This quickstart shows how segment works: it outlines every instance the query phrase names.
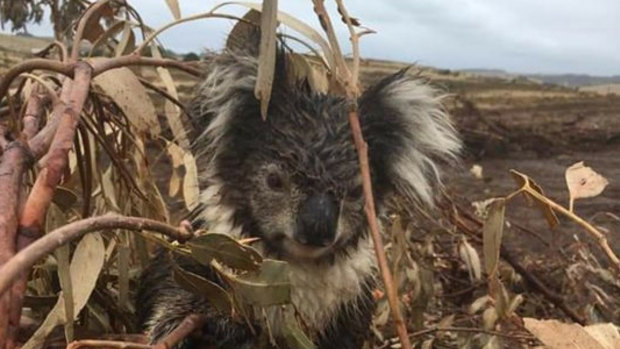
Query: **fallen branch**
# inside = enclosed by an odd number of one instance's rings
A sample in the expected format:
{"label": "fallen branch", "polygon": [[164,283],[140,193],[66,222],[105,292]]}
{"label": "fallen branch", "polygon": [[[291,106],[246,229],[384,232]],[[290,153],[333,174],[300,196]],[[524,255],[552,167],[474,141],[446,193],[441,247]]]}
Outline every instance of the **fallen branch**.
{"label": "fallen branch", "polygon": [[0,269],[0,295],[4,294],[14,281],[23,274],[39,260],[55,250],[55,249],[88,233],[103,230],[120,229],[139,232],[142,231],[150,231],[160,233],[166,235],[175,240],[182,242],[192,238],[192,233],[183,227],[174,227],[165,223],[150,219],[137,217],[128,217],[115,214],[106,214],[106,215],[84,219],[66,225],[51,232],[40,238],[19,252]]}
{"label": "fallen branch", "polygon": [[532,341],[536,340],[536,337],[530,335],[514,334],[504,333],[499,331],[487,330],[479,328],[461,327],[434,327],[415,332],[410,335],[411,338],[419,337],[425,335],[437,332],[460,332],[479,333],[518,340],[527,341]]}
{"label": "fallen branch", "polygon": [[[538,278],[530,272],[519,262],[517,257],[503,245],[500,245],[500,257],[513,267],[514,270],[523,277],[528,284],[543,295],[546,299],[574,321],[582,325],[586,324],[585,318],[579,314],[573,309],[566,304],[563,297],[552,291]],[[453,202],[451,202],[453,214],[449,215],[450,218],[455,225],[473,239],[477,243],[482,244],[482,232],[483,222],[477,218],[461,208]]]}

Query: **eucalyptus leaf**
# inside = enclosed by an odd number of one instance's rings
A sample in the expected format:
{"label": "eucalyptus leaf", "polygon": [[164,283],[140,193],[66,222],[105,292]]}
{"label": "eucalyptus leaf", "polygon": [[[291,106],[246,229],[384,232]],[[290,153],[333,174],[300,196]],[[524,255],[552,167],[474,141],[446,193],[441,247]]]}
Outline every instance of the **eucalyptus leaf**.
{"label": "eucalyptus leaf", "polygon": [[193,239],[187,243],[191,251],[193,257],[199,262],[204,265],[209,265],[213,259],[214,259],[231,268],[250,271],[259,269],[262,258],[258,252],[251,247],[241,244],[227,234],[208,233]]}
{"label": "eucalyptus leaf", "polygon": [[231,296],[220,286],[213,282],[196,274],[183,269],[176,265],[175,264],[173,271],[174,279],[181,287],[195,294],[202,296],[214,306],[219,311],[228,315],[232,314],[233,305]]}
{"label": "eucalyptus leaf", "polygon": [[244,302],[254,305],[265,306],[290,303],[290,285],[288,263],[269,259],[265,259],[257,272],[250,272],[230,279],[231,285]]}

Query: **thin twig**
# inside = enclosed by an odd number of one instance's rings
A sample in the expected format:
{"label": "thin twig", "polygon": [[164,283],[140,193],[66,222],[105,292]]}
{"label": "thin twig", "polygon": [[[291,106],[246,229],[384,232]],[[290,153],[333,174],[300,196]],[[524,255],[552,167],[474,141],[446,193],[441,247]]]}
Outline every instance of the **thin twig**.
{"label": "thin twig", "polygon": [[183,320],[175,329],[153,347],[153,349],[166,349],[173,348],[176,344],[180,342],[184,339],[190,334],[204,325],[206,321],[206,316],[202,315],[195,314],[191,314],[186,317]]}
{"label": "thin twig", "polygon": [[181,109],[186,115],[189,115],[189,112],[184,104],[180,102],[177,98],[175,98],[166,91],[158,87],[147,80],[139,77],[140,78],[138,78],[141,84],[157,93],[171,102]]}
{"label": "thin twig", "polygon": [[92,217],[68,224],[48,233],[20,251],[0,269],[0,295],[7,291],[13,282],[22,275],[39,260],[59,247],[69,242],[79,238],[88,233],[103,230],[115,230],[120,229],[139,232],[142,231],[151,231],[167,235],[173,239],[180,241],[185,241],[192,237],[192,233],[181,227],[174,227],[165,223],[150,219],[138,217],[128,217],[115,214],[107,214],[102,216]]}
{"label": "thin twig", "polygon": [[[353,76],[349,70],[342,55],[335,32],[328,14],[324,6],[324,0],[313,0],[315,12],[318,16],[322,26],[328,37],[336,65],[333,73],[337,79],[343,86],[350,105],[349,116],[349,121],[355,146],[357,151],[364,193],[365,211],[370,229],[377,260],[383,279],[386,292],[394,323],[401,343],[401,348],[410,349],[411,345],[408,335],[406,325],[399,306],[398,295],[387,260],[377,218],[370,174],[368,154],[368,147],[363,137],[357,107],[357,99],[359,94],[358,81],[353,80]],[[341,11],[347,23],[352,23],[343,4],[339,2],[342,7]],[[354,30],[352,34],[352,44],[357,45]],[[359,51],[355,48],[354,52],[359,56]]]}
{"label": "thin twig", "polygon": [[134,54],[130,55],[113,58],[98,60],[92,63],[93,69],[93,76],[96,76],[108,70],[128,66],[152,66],[176,68],[189,74],[198,77],[202,75],[202,71],[192,67],[187,63],[171,59],[162,59],[146,57],[142,57],[138,55]]}
{"label": "thin twig", "polygon": [[351,76],[346,64],[332,24],[328,14],[324,6],[324,0],[313,0],[314,8],[315,12],[319,18],[320,23],[327,35],[330,46],[333,54],[333,58],[335,62],[334,70],[333,72],[336,77],[341,79],[341,82],[345,83],[350,80]]}
{"label": "thin twig", "polygon": [[359,36],[356,32],[351,19],[344,5],[342,0],[336,0],[337,6],[341,14],[344,19],[349,31],[352,50],[353,62],[351,73],[351,82],[358,84],[359,79],[360,53],[359,48]]}
{"label": "thin twig", "polygon": [[111,0],[99,0],[101,1],[94,2],[86,11],[79,20],[77,29],[74,37],[70,60],[73,62],[77,61],[79,57],[79,52],[81,40],[83,39],[85,30],[89,20],[99,9],[106,5]]}
{"label": "thin twig", "polygon": [[462,327],[434,327],[430,328],[411,333],[410,337],[413,338],[437,332],[461,332],[480,333],[507,338],[519,340],[523,340],[530,341],[536,340],[536,337],[530,335],[512,334],[478,328]]}
{"label": "thin twig", "polygon": [[583,227],[586,231],[596,239],[599,245],[613,265],[617,272],[620,272],[620,259],[609,245],[608,241],[605,235],[588,222],[572,212],[550,199],[536,191],[528,186],[522,188],[531,196],[546,205],[547,205],[557,212],[561,213]]}
{"label": "thin twig", "polygon": [[216,6],[214,9],[208,12],[194,15],[179,19],[169,23],[158,29],[149,34],[132,53],[134,55],[140,55],[149,43],[156,39],[158,35],[159,35],[166,30],[179,24],[192,21],[209,18],[217,18],[230,19],[245,22],[250,24],[255,25],[255,24],[242,18],[232,15],[213,13],[220,6]]}
{"label": "thin twig", "polygon": [[95,348],[104,348],[127,349],[152,349],[152,346],[145,344],[129,342],[122,341],[102,340],[77,340],[68,344],[66,348],[69,349],[74,349],[94,347]]}
{"label": "thin twig", "polygon": [[48,59],[36,58],[34,59],[30,59],[11,68],[4,74],[0,80],[0,100],[5,97],[11,84],[20,74],[38,69],[52,71],[72,78],[75,65],[70,63],[65,63]]}
{"label": "thin twig", "polygon": [[51,100],[54,105],[58,104],[60,101],[58,97],[57,93],[54,89],[54,87],[50,86],[44,79],[36,75],[28,73],[21,74],[28,79],[34,80],[35,84],[35,86],[40,86],[43,90],[38,93],[44,92],[46,93],[48,98]]}

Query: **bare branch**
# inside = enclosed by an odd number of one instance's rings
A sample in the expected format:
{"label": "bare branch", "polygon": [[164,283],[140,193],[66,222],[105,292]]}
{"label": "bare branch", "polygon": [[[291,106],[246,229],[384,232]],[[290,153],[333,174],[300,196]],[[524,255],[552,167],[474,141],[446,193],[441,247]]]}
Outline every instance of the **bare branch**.
{"label": "bare branch", "polygon": [[194,15],[179,19],[169,23],[149,34],[147,38],[131,53],[135,55],[140,55],[143,50],[147,47],[149,43],[156,39],[158,35],[170,28],[182,23],[203,19],[210,18],[217,18],[230,19],[245,22],[253,25],[255,24],[251,22],[239,17],[231,15],[212,13],[220,6],[216,6],[213,10],[208,12]]}
{"label": "bare branch", "polygon": [[[16,249],[16,234],[18,223],[18,212],[20,192],[20,186],[24,173],[29,165],[28,149],[20,139],[9,144],[4,151],[0,165],[0,202],[0,266],[4,265],[14,256]],[[4,348],[8,339],[9,325],[9,315],[10,309],[13,303],[11,293],[0,295],[0,315],[0,348]]]}
{"label": "bare branch", "polygon": [[355,86],[355,90],[358,90],[357,85],[359,81],[360,52],[359,49],[359,36],[356,32],[351,19],[346,9],[342,0],[336,0],[337,6],[345,21],[349,31],[353,57],[353,66],[351,72],[351,81]]}
{"label": "bare branch", "polygon": [[152,349],[152,346],[145,344],[129,342],[124,341],[102,340],[77,340],[72,342],[67,345],[67,349],[92,348],[104,348],[127,349]]}
{"label": "bare branch", "polygon": [[115,214],[106,214],[106,215],[84,219],[68,224],[49,233],[34,242],[20,251],[0,269],[0,295],[4,294],[14,282],[39,260],[53,251],[57,248],[69,242],[79,238],[88,233],[103,230],[110,230],[123,229],[137,232],[144,231],[151,231],[167,235],[173,239],[180,241],[185,241],[192,237],[192,233],[181,227],[178,228],[158,221],[139,217],[128,217]]}
{"label": "bare branch", "polygon": [[[400,310],[397,291],[389,267],[377,219],[371,180],[368,155],[368,147],[363,137],[357,107],[357,99],[359,94],[358,83],[358,73],[351,74],[342,55],[333,26],[324,5],[324,0],[313,0],[315,11],[318,16],[322,26],[327,35],[334,54],[334,58],[337,68],[334,73],[337,80],[342,83],[351,108],[349,112],[349,120],[354,142],[358,155],[363,186],[366,216],[370,228],[377,259],[384,283],[389,305],[392,313],[393,319],[401,344],[402,348],[409,349],[411,346],[405,322]],[[359,66],[359,53],[357,37],[352,27],[351,19],[340,1],[336,1],[351,32],[351,39],[354,46],[354,60]]]}
{"label": "bare branch", "polygon": [[166,349],[175,347],[177,343],[181,341],[194,331],[204,325],[206,321],[206,317],[204,315],[192,314],[186,317],[173,331],[153,347],[153,349]]}
{"label": "bare branch", "polygon": [[[68,161],[68,153],[72,148],[80,113],[88,94],[92,71],[92,67],[84,62],[76,62],[74,83],[69,100],[64,102],[65,107],[61,114],[55,117],[59,118],[57,131],[52,141],[45,166],[39,174],[27,199],[20,218],[17,240],[16,250],[20,251],[42,235],[45,216],[50,205],[56,188],[60,182]],[[20,320],[27,279],[27,273],[22,273],[20,280],[11,288],[11,311],[9,315],[10,326],[9,331],[9,340],[16,338]]]}
{"label": "bare branch", "polygon": [[74,37],[72,50],[70,58],[72,62],[78,61],[80,44],[84,36],[84,32],[88,23],[89,19],[101,8],[107,4],[111,0],[101,0],[94,3],[90,6],[79,20],[77,29]]}
{"label": "bare branch", "polygon": [[64,101],[69,99],[69,97],[72,91],[73,81],[68,78],[64,79],[60,95],[60,103],[53,107],[51,120],[33,137],[27,142],[33,157],[37,160],[41,158],[48,150],[56,131],[63,111],[65,107]]}
{"label": "bare branch", "polygon": [[[43,112],[43,108],[45,104],[50,99],[46,95],[42,93],[40,85],[36,85],[29,98],[23,118],[23,130],[22,132],[26,140],[31,139],[38,132]],[[55,94],[52,94],[58,101],[58,96]]]}
{"label": "bare branch", "polygon": [[93,69],[93,76],[97,76],[105,71],[121,67],[132,66],[154,66],[176,68],[196,77],[201,76],[202,72],[198,69],[191,67],[189,64],[175,60],[169,59],[162,59],[143,57],[131,54],[133,55],[122,56],[115,58],[99,60],[92,63]]}
{"label": "bare branch", "polygon": [[11,84],[20,74],[33,71],[38,69],[52,71],[72,78],[75,65],[47,59],[36,58],[28,60],[9,69],[2,77],[0,81],[0,100],[5,97]]}

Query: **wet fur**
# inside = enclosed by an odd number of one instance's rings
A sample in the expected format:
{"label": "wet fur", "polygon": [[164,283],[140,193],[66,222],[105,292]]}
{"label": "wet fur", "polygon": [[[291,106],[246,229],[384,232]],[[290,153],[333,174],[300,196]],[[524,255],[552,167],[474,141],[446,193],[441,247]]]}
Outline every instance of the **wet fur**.
{"label": "wet fur", "polygon": [[[292,301],[312,337],[321,348],[359,348],[367,337],[374,307],[371,291],[374,286],[374,257],[363,210],[363,198],[358,194],[361,183],[357,158],[348,123],[346,102],[342,98],[315,93],[303,81],[292,84],[286,76],[286,56],[279,52],[273,94],[266,122],[260,118],[259,105],[253,94],[257,64],[254,52],[224,52],[210,61],[208,71],[192,105],[193,125],[202,132],[195,140],[195,151],[202,177],[201,205],[194,214],[194,224],[209,231],[241,237],[261,237],[258,247],[268,257],[287,260],[291,267]],[[370,87],[359,100],[359,111],[364,136],[368,142],[372,176],[378,209],[382,209],[391,195],[401,195],[414,203],[432,204],[434,187],[440,182],[436,162],[454,159],[460,148],[460,142],[435,90],[401,71]],[[206,301],[180,288],[171,278],[170,259],[161,253],[143,275],[138,293],[139,315],[152,342],[170,332],[188,313],[203,312],[211,318],[200,341],[219,347],[252,347],[256,336],[244,325],[218,315]],[[286,246],[288,230],[296,216],[296,207],[308,192],[330,191],[339,198],[342,205],[338,227],[339,237],[335,245],[315,256],[301,258],[294,247]],[[278,166],[290,181],[286,197],[264,191],[261,187],[270,166]],[[276,308],[268,310],[271,331],[278,335],[282,319]],[[215,273],[184,260],[188,267],[210,279],[217,280]]]}

